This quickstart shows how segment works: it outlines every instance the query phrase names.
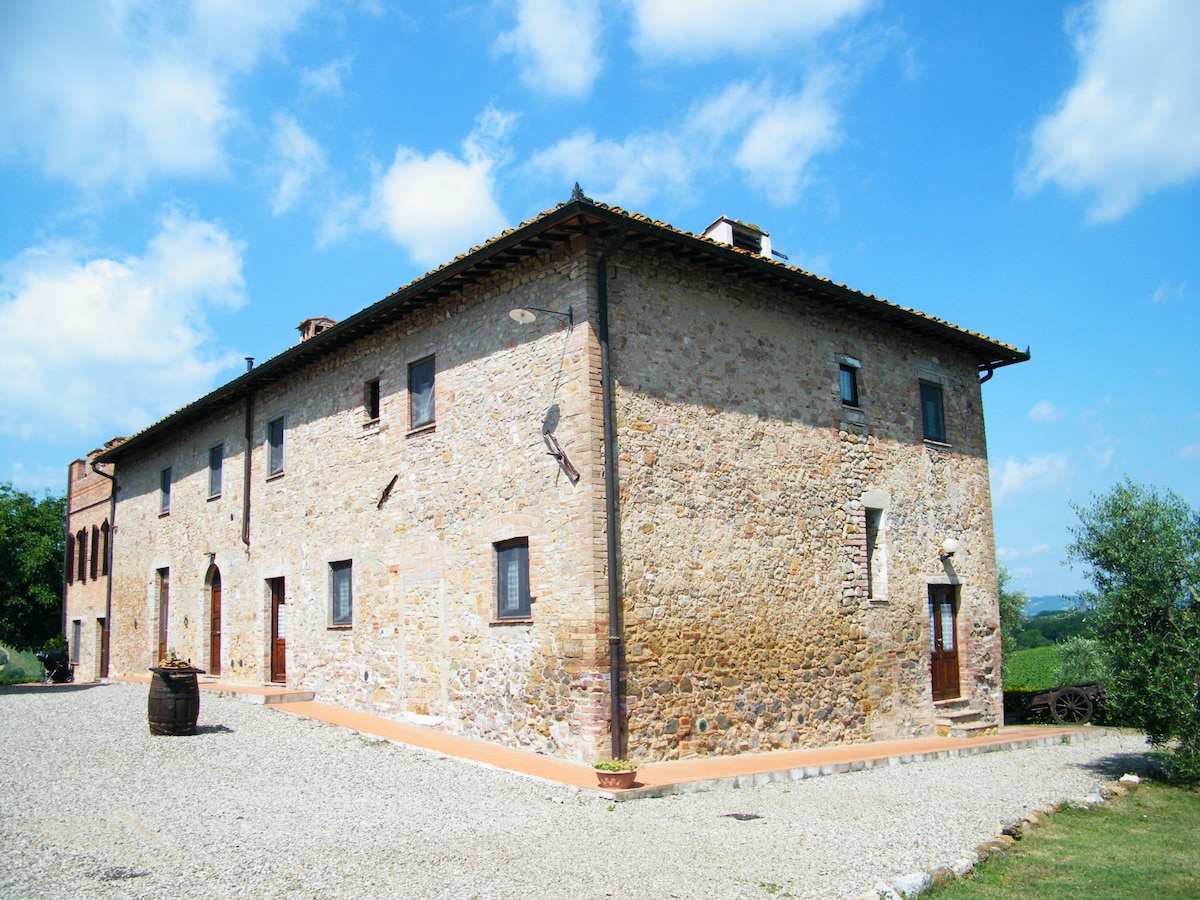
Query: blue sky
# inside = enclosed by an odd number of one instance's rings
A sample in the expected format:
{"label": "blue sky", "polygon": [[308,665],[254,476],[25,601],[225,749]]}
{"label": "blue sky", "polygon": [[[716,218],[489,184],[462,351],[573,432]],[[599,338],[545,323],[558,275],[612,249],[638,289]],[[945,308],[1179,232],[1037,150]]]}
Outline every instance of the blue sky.
{"label": "blue sky", "polygon": [[1173,490],[1200,507],[1200,314],[1200,4],[1190,0],[951,2],[704,0],[501,0],[431,4],[301,0],[0,2],[0,465],[0,477],[27,491],[64,490],[67,463],[113,435],[130,434],[242,371],[246,355],[262,360],[293,344],[300,319],[319,314],[341,319],[488,237],[566,199],[577,180],[591,197],[697,232],[722,213],[762,225],[793,265],[1033,351],[1032,362],[999,371],[984,388],[999,557],[1031,595],[1074,592],[1083,575],[1062,565],[1073,509],[1123,477]]}

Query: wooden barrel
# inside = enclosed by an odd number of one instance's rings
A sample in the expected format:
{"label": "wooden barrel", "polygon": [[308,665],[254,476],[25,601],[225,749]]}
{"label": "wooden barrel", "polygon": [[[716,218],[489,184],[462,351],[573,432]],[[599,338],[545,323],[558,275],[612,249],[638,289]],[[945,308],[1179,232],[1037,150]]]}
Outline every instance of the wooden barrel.
{"label": "wooden barrel", "polygon": [[180,736],[195,734],[199,710],[199,691],[196,668],[168,669],[153,667],[148,703],[148,717],[150,733],[155,735]]}

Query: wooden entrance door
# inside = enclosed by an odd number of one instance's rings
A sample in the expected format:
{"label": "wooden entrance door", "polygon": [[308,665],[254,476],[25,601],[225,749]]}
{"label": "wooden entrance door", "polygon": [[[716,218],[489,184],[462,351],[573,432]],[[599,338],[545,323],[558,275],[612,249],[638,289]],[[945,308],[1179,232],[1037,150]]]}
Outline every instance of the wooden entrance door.
{"label": "wooden entrance door", "polygon": [[219,675],[221,670],[222,597],[222,588],[220,572],[215,567],[212,571],[210,590],[210,656],[208,670],[210,674]]}
{"label": "wooden entrance door", "polygon": [[100,654],[98,676],[102,678],[108,678],[109,662],[109,632],[106,619],[98,619],[99,640]]}
{"label": "wooden entrance door", "polygon": [[286,611],[284,578],[269,579],[271,603],[270,677],[272,682],[286,683]]}
{"label": "wooden entrance door", "polygon": [[956,610],[956,587],[952,585],[929,585],[929,607],[931,646],[932,693],[934,701],[958,698],[960,694]]}

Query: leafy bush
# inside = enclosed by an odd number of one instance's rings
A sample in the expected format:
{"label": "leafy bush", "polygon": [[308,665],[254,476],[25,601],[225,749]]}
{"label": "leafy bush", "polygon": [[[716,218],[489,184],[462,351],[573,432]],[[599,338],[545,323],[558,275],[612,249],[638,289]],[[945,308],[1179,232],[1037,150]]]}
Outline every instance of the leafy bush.
{"label": "leafy bush", "polygon": [[42,681],[44,673],[44,668],[41,663],[32,652],[19,651],[0,645],[0,684],[17,684]]}
{"label": "leafy bush", "polygon": [[1049,690],[1059,686],[1058,673],[1060,662],[1060,648],[1056,646],[1049,646],[1016,651],[1005,662],[1005,671],[1004,686],[1005,691],[1040,691]]}

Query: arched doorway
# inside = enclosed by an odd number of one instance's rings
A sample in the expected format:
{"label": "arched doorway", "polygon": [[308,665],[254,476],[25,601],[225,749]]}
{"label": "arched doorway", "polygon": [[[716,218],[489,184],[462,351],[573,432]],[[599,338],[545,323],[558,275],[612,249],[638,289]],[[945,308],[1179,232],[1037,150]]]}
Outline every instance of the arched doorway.
{"label": "arched doorway", "polygon": [[221,669],[222,594],[221,578],[219,570],[213,565],[209,571],[210,617],[210,649],[208,667],[209,674],[220,675]]}

